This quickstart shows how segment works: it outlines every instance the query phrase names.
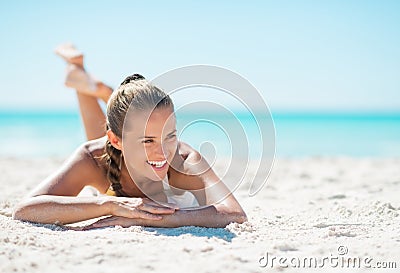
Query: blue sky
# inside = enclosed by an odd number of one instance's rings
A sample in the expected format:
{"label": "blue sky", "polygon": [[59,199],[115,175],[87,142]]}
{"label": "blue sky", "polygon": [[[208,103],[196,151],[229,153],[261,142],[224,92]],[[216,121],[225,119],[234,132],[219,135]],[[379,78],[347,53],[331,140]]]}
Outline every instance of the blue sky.
{"label": "blue sky", "polygon": [[55,46],[66,41],[74,42],[86,55],[87,69],[98,78],[113,86],[117,86],[126,75],[138,72],[150,79],[170,69],[191,64],[210,64],[225,67],[242,75],[258,88],[273,111],[400,111],[400,1],[218,1],[0,1],[0,33],[2,40],[0,47],[0,90],[1,94],[0,109],[77,109],[74,93],[63,86],[64,62],[52,53]]}

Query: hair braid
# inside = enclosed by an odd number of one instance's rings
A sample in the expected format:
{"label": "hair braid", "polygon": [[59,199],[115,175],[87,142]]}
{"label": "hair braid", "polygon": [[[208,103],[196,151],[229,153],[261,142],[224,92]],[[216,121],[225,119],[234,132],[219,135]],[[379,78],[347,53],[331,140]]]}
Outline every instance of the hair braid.
{"label": "hair braid", "polygon": [[120,182],[121,172],[121,168],[120,168],[122,157],[121,151],[117,149],[112,146],[109,140],[107,140],[105,147],[105,156],[106,164],[108,165],[107,172],[107,177],[111,184],[111,186],[113,190],[117,195],[118,196],[122,196],[126,195],[122,190],[122,186]]}

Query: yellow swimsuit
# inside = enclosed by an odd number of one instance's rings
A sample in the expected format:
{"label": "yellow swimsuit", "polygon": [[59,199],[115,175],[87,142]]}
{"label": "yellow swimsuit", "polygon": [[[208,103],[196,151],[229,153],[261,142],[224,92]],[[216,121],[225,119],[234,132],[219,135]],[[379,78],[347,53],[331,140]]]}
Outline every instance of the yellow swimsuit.
{"label": "yellow swimsuit", "polygon": [[106,194],[106,195],[113,196],[117,196],[115,191],[112,191],[114,190],[110,187],[112,186],[110,186],[107,191]]}

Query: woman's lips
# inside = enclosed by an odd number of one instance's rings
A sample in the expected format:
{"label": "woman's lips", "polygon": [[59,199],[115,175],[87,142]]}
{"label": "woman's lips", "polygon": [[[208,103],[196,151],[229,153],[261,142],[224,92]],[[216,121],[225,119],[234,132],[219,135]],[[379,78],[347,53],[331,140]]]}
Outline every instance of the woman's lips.
{"label": "woman's lips", "polygon": [[146,161],[149,165],[153,167],[153,169],[157,170],[161,170],[165,168],[167,165],[167,160],[156,161],[152,161],[148,160],[149,161]]}

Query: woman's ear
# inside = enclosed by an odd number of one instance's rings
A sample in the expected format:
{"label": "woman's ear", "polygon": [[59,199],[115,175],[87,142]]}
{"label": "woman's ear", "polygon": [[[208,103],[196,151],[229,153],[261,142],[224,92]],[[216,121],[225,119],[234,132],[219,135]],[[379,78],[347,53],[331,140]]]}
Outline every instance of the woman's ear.
{"label": "woman's ear", "polygon": [[113,147],[119,150],[122,150],[122,142],[110,129],[108,130],[107,131],[107,135],[108,139]]}

